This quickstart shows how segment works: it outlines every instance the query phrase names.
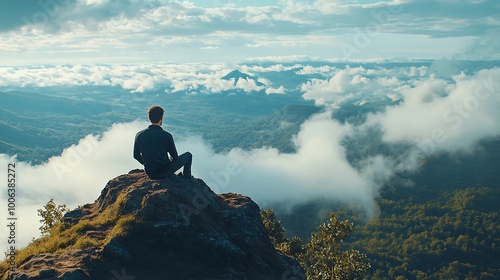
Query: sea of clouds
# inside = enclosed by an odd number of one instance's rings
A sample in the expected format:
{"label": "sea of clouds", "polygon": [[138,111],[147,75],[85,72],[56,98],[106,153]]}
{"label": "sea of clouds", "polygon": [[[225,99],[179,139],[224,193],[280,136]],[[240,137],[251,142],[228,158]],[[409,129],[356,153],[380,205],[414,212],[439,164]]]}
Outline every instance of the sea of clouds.
{"label": "sea of clouds", "polygon": [[[267,147],[251,150],[234,149],[224,153],[217,153],[200,137],[178,137],[176,141],[179,152],[189,151],[194,154],[193,175],[203,179],[216,193],[237,192],[251,197],[263,207],[278,203],[290,206],[320,198],[324,198],[362,205],[368,213],[375,215],[374,201],[381,186],[399,172],[413,170],[427,157],[441,153],[471,153],[480,140],[500,136],[500,94],[499,90],[500,68],[494,67],[466,74],[456,70],[449,74],[436,72],[429,66],[375,67],[340,67],[329,64],[314,66],[302,63],[303,64],[238,65],[239,70],[257,76],[270,72],[292,71],[298,76],[307,77],[297,88],[260,78],[266,86],[286,94],[299,91],[305,99],[314,101],[325,108],[323,112],[313,116],[301,125],[300,131],[290,139],[296,146],[296,152],[289,154]],[[18,187],[18,240],[23,246],[38,235],[39,222],[35,212],[51,198],[72,208],[95,200],[108,180],[142,166],[131,157],[134,134],[148,125],[143,120],[130,123],[115,124],[101,135],[89,135],[40,166],[17,161]],[[84,85],[119,86],[132,92],[159,90],[167,93],[187,90],[199,93],[216,93],[230,89],[240,89],[250,94],[255,91],[266,90],[249,81],[239,84],[219,79],[236,66],[202,64],[197,65],[159,64],[155,65],[94,65],[15,67],[0,68],[0,86],[7,88],[61,86],[75,87]],[[410,148],[396,158],[380,153],[367,155],[361,168],[354,168],[346,158],[345,137],[372,128],[380,129],[383,143],[406,143]],[[381,100],[390,101],[385,109],[370,113],[362,124],[342,123],[332,118],[332,113],[346,103],[360,106]],[[16,161],[15,156],[0,154],[1,166]],[[3,230],[0,237],[2,247],[6,236]],[[0,181],[6,181],[6,172],[0,174]],[[1,220],[6,220],[4,211],[0,215]],[[6,194],[2,194],[2,200],[6,202]]]}

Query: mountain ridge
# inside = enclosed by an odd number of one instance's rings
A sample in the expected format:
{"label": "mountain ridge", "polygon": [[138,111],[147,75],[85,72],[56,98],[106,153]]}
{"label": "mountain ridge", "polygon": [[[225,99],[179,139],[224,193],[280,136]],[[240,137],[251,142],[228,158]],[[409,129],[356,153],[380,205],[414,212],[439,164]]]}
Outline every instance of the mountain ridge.
{"label": "mountain ridge", "polygon": [[234,78],[234,82],[233,84],[235,87],[240,79],[253,80],[257,86],[266,86],[264,83],[260,82],[259,82],[257,78],[250,75],[242,72],[238,70],[234,70],[232,71],[221,78],[222,80],[226,80],[229,81]]}

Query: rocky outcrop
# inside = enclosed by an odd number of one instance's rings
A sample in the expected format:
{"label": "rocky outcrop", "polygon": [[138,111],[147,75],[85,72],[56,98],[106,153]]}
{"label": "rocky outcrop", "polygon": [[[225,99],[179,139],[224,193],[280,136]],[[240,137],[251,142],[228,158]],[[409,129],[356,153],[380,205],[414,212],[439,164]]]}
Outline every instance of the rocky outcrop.
{"label": "rocky outcrop", "polygon": [[[260,210],[257,204],[247,197],[232,193],[217,195],[200,179],[188,179],[176,176],[162,180],[150,180],[142,170],[134,170],[108,182],[98,199],[93,203],[82,206],[66,214],[64,218],[65,227],[69,230],[73,227],[78,228],[79,240],[92,240],[79,247],[74,245],[60,252],[39,254],[33,257],[20,266],[18,271],[9,275],[7,279],[137,279],[298,279],[304,279],[302,269],[296,261],[275,250],[260,217]],[[91,247],[87,244],[100,244]]]}

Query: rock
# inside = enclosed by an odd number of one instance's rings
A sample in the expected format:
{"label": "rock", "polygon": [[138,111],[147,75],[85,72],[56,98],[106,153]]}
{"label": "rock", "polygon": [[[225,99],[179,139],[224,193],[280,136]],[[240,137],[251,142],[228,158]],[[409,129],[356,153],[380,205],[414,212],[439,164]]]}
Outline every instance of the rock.
{"label": "rock", "polygon": [[135,170],[110,180],[94,203],[85,205],[67,213],[62,220],[67,224],[68,230],[77,229],[81,238],[91,239],[98,245],[86,247],[80,250],[68,249],[58,253],[46,253],[35,256],[23,263],[15,273],[9,274],[7,279],[136,279],[239,279],[305,279],[302,268],[296,261],[275,249],[260,218],[260,210],[257,204],[248,197],[232,193],[217,195],[201,179],[191,179],[175,176],[162,180],[150,180],[142,170]]}
{"label": "rock", "polygon": [[93,253],[92,250],[87,251],[79,250],[69,250],[60,254],[45,253],[35,256],[23,265],[15,272],[8,275],[7,279],[12,280],[16,279],[21,280],[85,280],[89,279],[88,266],[90,263],[90,257]]}

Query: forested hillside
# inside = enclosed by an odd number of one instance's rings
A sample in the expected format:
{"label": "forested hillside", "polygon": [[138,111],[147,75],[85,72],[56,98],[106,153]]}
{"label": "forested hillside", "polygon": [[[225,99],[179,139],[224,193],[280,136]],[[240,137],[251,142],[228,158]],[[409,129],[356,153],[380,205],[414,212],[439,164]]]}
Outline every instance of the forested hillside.
{"label": "forested hillside", "polygon": [[405,189],[386,191],[379,202],[380,217],[356,228],[353,235],[354,242],[349,245],[367,254],[372,267],[366,279],[378,279],[383,278],[400,279],[499,279],[500,275],[500,190],[488,187],[471,187],[450,191]]}
{"label": "forested hillside", "polygon": [[[333,211],[341,219],[348,219],[354,223],[354,232],[345,245],[348,249],[356,249],[367,255],[371,266],[366,275],[365,279],[500,279],[500,190],[495,188],[479,186],[459,189],[408,188],[390,189],[383,191],[378,202],[379,213],[378,217],[369,221],[350,207],[329,206],[320,202],[302,207],[292,215],[278,215],[289,234],[297,234],[306,239],[313,223],[318,223],[328,217],[326,213]],[[323,217],[316,216],[319,207]],[[296,216],[300,211],[300,218]]]}

